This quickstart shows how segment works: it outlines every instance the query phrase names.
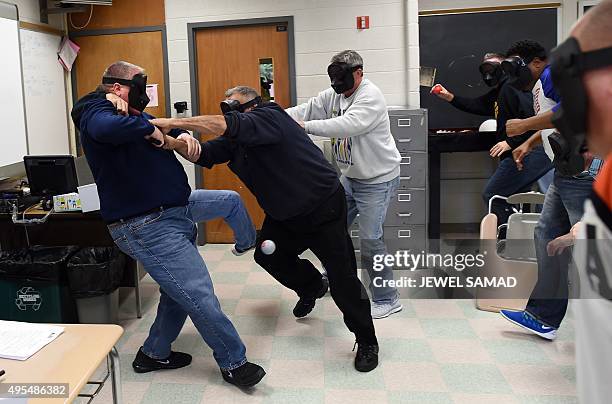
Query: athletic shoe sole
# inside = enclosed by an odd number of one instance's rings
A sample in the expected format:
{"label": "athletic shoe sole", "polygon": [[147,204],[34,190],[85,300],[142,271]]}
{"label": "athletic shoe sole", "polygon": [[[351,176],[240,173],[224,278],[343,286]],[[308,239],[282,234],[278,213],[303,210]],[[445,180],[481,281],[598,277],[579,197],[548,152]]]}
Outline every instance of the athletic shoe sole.
{"label": "athletic shoe sole", "polygon": [[382,319],[388,317],[393,314],[399,312],[403,310],[403,306],[401,305],[397,307],[396,307],[380,316],[372,316],[373,319]]}
{"label": "athletic shoe sole", "polygon": [[370,366],[358,367],[355,364],[355,369],[360,372],[364,373],[369,372],[373,370],[378,367],[378,359],[375,363],[368,365]]}
{"label": "athletic shoe sole", "polygon": [[240,388],[249,388],[254,386],[260,382],[266,374],[266,373],[263,369],[259,369],[249,380],[243,383],[237,383],[234,379],[229,377],[222,373],[223,379],[227,382],[236,386]]}
{"label": "athletic shoe sole", "polygon": [[250,251],[254,249],[255,249],[255,245],[248,249],[241,252],[237,251],[235,247],[232,247],[231,251],[234,256],[240,256],[244,255]]}
{"label": "athletic shoe sole", "polygon": [[154,367],[145,367],[138,365],[136,365],[132,364],[132,367],[135,373],[141,373],[139,374],[146,373],[155,371],[166,370],[173,370],[189,366],[189,364],[184,365],[180,366],[176,366]]}
{"label": "athletic shoe sole", "polygon": [[500,312],[503,318],[504,318],[511,323],[516,325],[544,339],[551,341],[555,339],[556,339],[556,335],[550,335],[538,332],[520,323],[513,320],[505,315],[504,313]]}

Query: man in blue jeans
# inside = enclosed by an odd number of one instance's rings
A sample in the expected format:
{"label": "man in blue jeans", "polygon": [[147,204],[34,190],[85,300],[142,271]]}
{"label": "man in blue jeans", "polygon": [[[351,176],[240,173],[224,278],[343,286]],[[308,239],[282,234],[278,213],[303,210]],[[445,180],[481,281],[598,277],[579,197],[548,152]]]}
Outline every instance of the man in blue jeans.
{"label": "man in blue jeans", "polygon": [[[372,296],[371,314],[374,319],[384,318],[402,310],[397,289],[386,282],[394,279],[392,267],[386,265],[379,273],[373,270],[373,260],[376,255],[386,255],[387,251],[383,237],[383,225],[391,199],[395,197],[399,182],[401,157],[391,133],[386,103],[382,92],[370,81],[363,78],[363,61],[361,56],[353,50],[345,50],[332,57],[328,72],[331,82],[331,87],[312,98],[306,103],[287,109],[287,113],[304,127],[307,133],[316,136],[331,138],[334,159],[342,172],[341,182],[344,188],[348,206],[347,223],[350,227],[358,215],[362,268],[367,270],[370,280],[370,289]],[[374,278],[380,278],[379,285],[386,286],[375,287]]]}
{"label": "man in blue jeans", "polygon": [[[547,340],[554,340],[567,310],[568,298],[568,273],[571,254],[569,249],[558,255],[547,246],[551,241],[570,232],[570,230],[582,217],[584,203],[591,193],[594,179],[603,164],[600,159],[587,159],[584,171],[577,176],[565,175],[556,169],[553,183],[548,189],[540,218],[534,234],[538,267],[538,279],[525,310],[521,311],[501,310],[501,315],[511,322]],[[549,136],[554,132],[552,118],[561,100],[553,85],[550,66],[544,48],[536,42],[529,40],[515,42],[508,51],[508,55],[521,59],[526,63],[522,66],[525,88],[532,88],[534,101],[538,115],[524,119],[516,119],[508,121],[507,130],[510,137],[532,130],[539,130],[517,149],[514,157],[519,167],[525,158],[531,157],[533,145],[543,144],[551,161],[555,157],[550,146]],[[539,151],[543,146],[536,146]]]}
{"label": "man in blue jeans", "polygon": [[[233,325],[222,311],[215,295],[211,279],[205,264],[195,245],[197,231],[195,223],[223,212],[206,211],[210,202],[199,200],[197,191],[190,199],[190,189],[183,167],[172,152],[163,150],[164,134],[150,123],[151,116],[142,112],[149,101],[146,95],[146,76],[142,68],[125,62],[116,62],[107,68],[97,92],[91,93],[77,102],[72,112],[75,125],[80,131],[82,144],[99,190],[102,217],[106,221],[113,240],[124,253],[141,262],[149,274],[160,286],[161,295],[157,315],[146,340],[132,364],[135,371],[140,373],[164,369],[176,369],[190,364],[191,356],[185,353],[171,351],[171,346],[189,316],[205,341],[209,345],[226,381],[240,387],[249,387],[258,383],[266,373],[260,366],[247,362],[246,349]],[[115,105],[104,97],[104,93],[113,94],[126,102],[129,106],[123,115],[118,112]],[[173,131],[167,135],[180,137],[183,131]],[[226,217],[236,219],[235,215],[227,212]]]}

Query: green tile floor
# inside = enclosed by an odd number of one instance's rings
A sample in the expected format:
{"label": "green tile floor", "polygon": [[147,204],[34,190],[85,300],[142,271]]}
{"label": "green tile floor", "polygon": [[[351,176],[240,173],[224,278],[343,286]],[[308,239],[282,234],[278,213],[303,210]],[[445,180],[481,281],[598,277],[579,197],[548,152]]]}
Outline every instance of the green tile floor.
{"label": "green tile floor", "polygon": [[[153,320],[159,296],[156,284],[148,277],[143,280],[142,287],[144,313],[142,319],[135,319],[133,294],[129,294],[121,305],[120,318],[125,332],[118,345],[122,363],[123,396],[125,404],[286,403],[456,403],[518,403],[576,403],[574,343],[571,313],[561,328],[558,341],[549,342],[525,334],[495,314],[476,310],[471,301],[403,300],[404,310],[388,319],[374,320],[381,346],[381,365],[373,372],[362,374],[353,370],[353,341],[329,295],[318,301],[314,312],[306,319],[297,320],[290,314],[297,297],[277,283],[253,262],[252,254],[234,258],[228,245],[206,245],[201,251],[211,273],[222,307],[238,329],[246,345],[249,358],[265,367],[268,373],[260,385],[249,391],[242,391],[223,382],[208,347],[203,342],[189,319],[173,348],[194,354],[193,365],[179,370],[144,374],[133,374],[131,363]],[[94,403],[112,403],[108,382]]]}

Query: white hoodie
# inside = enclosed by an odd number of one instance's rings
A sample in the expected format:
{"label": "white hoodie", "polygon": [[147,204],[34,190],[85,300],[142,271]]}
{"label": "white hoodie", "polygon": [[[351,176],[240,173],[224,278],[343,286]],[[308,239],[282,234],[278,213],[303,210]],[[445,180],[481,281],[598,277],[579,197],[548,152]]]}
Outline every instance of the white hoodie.
{"label": "white hoodie", "polygon": [[349,97],[336,94],[332,88],[327,89],[303,104],[287,109],[287,113],[295,119],[305,121],[306,132],[315,136],[331,138],[333,154],[338,166],[346,177],[365,183],[375,184],[389,181],[399,176],[401,157],[391,133],[386,103],[382,93],[370,80],[364,79],[354,93]]}

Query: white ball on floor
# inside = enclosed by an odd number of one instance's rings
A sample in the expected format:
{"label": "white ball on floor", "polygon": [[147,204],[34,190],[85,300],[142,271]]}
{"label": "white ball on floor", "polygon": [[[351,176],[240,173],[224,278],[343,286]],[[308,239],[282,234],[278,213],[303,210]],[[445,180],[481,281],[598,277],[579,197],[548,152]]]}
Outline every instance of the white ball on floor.
{"label": "white ball on floor", "polygon": [[276,248],[276,247],[275,243],[271,240],[264,240],[261,245],[260,247],[262,252],[266,255],[270,255],[274,253]]}

